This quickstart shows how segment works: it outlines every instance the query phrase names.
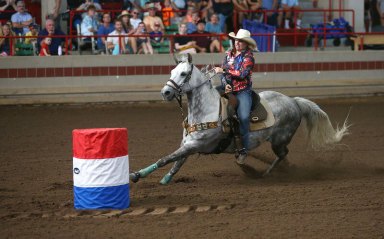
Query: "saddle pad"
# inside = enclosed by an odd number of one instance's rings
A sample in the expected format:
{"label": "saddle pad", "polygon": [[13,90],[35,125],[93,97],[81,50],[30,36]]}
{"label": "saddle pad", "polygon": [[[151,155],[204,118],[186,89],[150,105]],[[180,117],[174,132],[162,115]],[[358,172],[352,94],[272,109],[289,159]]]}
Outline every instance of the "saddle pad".
{"label": "saddle pad", "polygon": [[275,119],[271,109],[267,101],[262,98],[261,98],[260,102],[264,107],[267,112],[267,118],[263,121],[262,121],[255,123],[250,123],[250,131],[255,131],[270,127],[275,124]]}

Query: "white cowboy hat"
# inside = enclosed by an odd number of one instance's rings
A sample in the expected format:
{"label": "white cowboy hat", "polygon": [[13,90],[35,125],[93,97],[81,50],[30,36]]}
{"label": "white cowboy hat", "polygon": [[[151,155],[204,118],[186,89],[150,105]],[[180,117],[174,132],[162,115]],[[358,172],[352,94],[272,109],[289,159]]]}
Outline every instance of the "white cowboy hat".
{"label": "white cowboy hat", "polygon": [[229,33],[228,36],[235,39],[241,40],[248,43],[249,47],[250,46],[252,50],[253,49],[257,48],[257,45],[255,41],[251,36],[250,32],[247,30],[243,29],[239,29],[236,35],[235,34],[234,32]]}

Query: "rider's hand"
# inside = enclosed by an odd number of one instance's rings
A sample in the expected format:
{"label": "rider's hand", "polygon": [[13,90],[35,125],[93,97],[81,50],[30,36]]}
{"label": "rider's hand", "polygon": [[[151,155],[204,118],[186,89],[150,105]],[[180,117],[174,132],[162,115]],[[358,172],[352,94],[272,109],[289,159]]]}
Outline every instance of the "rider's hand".
{"label": "rider's hand", "polygon": [[225,93],[229,93],[232,92],[232,88],[228,83],[225,87]]}
{"label": "rider's hand", "polygon": [[214,68],[215,72],[216,73],[223,73],[223,69],[220,67],[216,67]]}

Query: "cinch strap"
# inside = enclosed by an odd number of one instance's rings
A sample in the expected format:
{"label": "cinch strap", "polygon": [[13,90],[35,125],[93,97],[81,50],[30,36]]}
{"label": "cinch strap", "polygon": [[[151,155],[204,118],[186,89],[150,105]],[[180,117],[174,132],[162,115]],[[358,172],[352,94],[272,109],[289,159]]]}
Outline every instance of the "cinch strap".
{"label": "cinch strap", "polygon": [[210,129],[217,128],[218,126],[218,121],[214,121],[216,122],[208,122],[192,124],[192,125],[187,124],[184,122],[185,127],[183,127],[187,130],[188,134],[196,131],[200,131]]}

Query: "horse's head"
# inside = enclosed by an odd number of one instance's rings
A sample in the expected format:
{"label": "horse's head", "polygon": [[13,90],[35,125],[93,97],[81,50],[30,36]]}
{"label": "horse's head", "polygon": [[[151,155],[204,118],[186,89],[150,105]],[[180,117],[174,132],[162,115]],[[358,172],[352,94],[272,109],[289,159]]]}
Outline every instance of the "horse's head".
{"label": "horse's head", "polygon": [[174,56],[175,61],[177,65],[171,72],[170,80],[167,81],[166,85],[162,88],[161,93],[164,99],[170,101],[175,97],[179,97],[185,93],[190,91],[197,86],[196,80],[192,75],[194,71],[194,67],[192,63],[192,56],[189,54],[183,54],[178,56],[179,57]]}

